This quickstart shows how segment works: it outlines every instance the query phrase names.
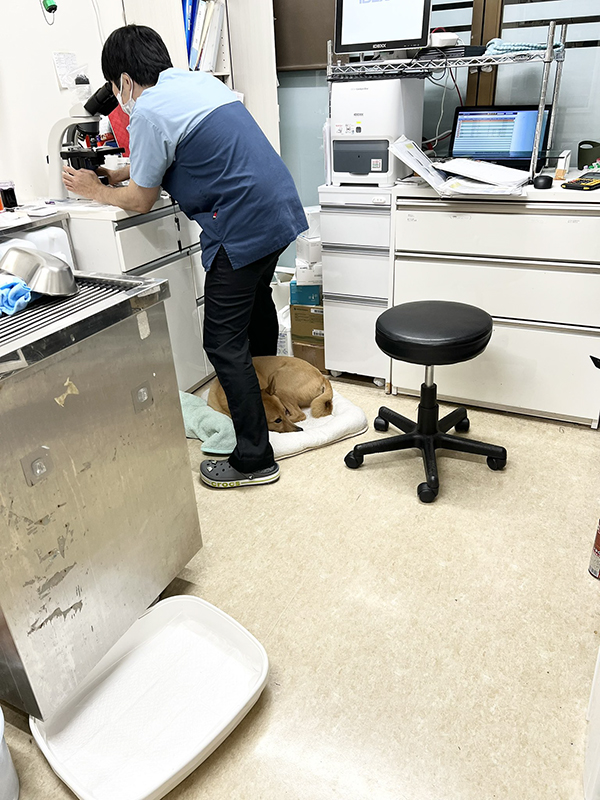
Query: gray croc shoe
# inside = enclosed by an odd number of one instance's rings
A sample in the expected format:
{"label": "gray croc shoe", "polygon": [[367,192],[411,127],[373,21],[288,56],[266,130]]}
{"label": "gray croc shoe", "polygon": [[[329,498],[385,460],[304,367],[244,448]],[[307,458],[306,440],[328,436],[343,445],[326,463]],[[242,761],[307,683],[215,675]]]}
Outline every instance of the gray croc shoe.
{"label": "gray croc shoe", "polygon": [[214,488],[233,488],[242,486],[261,485],[272,483],[278,480],[280,476],[279,466],[275,464],[270,467],[250,473],[242,473],[231,466],[228,460],[206,460],[200,463],[200,476],[203,482]]}

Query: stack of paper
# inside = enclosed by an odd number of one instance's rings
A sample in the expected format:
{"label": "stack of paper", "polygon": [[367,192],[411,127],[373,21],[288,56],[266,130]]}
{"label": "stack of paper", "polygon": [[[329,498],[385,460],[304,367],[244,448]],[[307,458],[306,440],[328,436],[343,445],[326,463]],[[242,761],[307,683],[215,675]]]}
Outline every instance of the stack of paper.
{"label": "stack of paper", "polygon": [[224,5],[222,0],[198,0],[197,5],[190,50],[190,58],[189,63],[190,69],[214,72],[219,52],[224,18]]}
{"label": "stack of paper", "polygon": [[462,158],[452,159],[436,166],[416,143],[403,136],[390,146],[390,151],[411,169],[429,183],[441,196],[456,195],[499,195],[520,196],[524,194],[523,187],[529,180],[529,172],[505,167],[485,162]]}

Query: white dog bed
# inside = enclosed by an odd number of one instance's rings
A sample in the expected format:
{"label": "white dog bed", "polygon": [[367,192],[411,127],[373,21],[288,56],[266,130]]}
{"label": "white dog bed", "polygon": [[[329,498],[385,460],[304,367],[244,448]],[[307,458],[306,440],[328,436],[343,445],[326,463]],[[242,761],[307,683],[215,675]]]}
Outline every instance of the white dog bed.
{"label": "white dog bed", "polygon": [[[270,441],[273,448],[276,461],[359,435],[367,431],[369,426],[366,416],[362,409],[354,404],[334,390],[332,414],[321,418],[313,418],[310,409],[302,409],[307,415],[307,419],[297,424],[304,429],[300,432],[289,432],[283,433],[269,432]],[[206,400],[208,396],[208,389],[201,396]]]}
{"label": "white dog bed", "polygon": [[325,446],[334,442],[360,435],[368,430],[369,425],[365,414],[362,409],[354,404],[334,390],[332,414],[321,418],[313,418],[310,409],[302,409],[307,415],[307,419],[296,424],[304,430],[297,432],[280,433],[276,432],[269,432],[270,441],[277,461],[303,452]]}

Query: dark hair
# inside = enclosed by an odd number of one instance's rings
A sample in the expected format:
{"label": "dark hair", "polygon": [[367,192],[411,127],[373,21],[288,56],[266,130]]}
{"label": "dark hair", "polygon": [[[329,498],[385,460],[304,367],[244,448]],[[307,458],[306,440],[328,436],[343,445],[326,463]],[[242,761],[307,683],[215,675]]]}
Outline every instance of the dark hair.
{"label": "dark hair", "polygon": [[119,85],[122,73],[127,73],[139,86],[152,86],[157,83],[160,72],[173,66],[169,53],[163,40],[157,32],[151,28],[132,24],[117,29],[109,36],[104,45],[102,53],[102,68],[104,76],[107,80]]}

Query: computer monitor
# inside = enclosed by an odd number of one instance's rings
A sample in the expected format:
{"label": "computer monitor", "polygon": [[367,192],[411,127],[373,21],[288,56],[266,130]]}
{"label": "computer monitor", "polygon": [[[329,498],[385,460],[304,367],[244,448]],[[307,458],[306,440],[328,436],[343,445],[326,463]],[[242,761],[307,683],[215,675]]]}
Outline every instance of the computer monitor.
{"label": "computer monitor", "polygon": [[334,51],[340,53],[372,52],[422,47],[428,44],[431,0],[336,0],[336,19]]}
{"label": "computer monitor", "polygon": [[[498,106],[460,107],[456,109],[450,145],[450,155],[455,158],[464,157],[493,162],[502,165],[525,169],[529,167],[533,150],[538,112],[538,106]],[[551,106],[545,106],[538,170],[541,167],[547,147]]]}

